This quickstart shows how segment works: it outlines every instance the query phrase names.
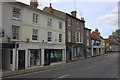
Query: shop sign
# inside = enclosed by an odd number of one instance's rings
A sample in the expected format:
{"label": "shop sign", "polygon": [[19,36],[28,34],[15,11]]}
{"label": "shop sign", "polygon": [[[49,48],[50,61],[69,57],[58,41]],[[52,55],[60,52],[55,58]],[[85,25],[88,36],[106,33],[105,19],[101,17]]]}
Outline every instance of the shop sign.
{"label": "shop sign", "polygon": [[15,44],[4,43],[0,43],[0,48],[15,48]]}

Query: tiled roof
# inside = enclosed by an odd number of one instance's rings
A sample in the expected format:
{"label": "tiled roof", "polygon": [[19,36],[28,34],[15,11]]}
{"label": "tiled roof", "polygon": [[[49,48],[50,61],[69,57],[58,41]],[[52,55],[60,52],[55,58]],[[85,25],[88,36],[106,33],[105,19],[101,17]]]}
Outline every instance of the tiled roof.
{"label": "tiled roof", "polygon": [[100,35],[93,31],[92,34],[92,38],[97,40],[101,40],[102,38]]}

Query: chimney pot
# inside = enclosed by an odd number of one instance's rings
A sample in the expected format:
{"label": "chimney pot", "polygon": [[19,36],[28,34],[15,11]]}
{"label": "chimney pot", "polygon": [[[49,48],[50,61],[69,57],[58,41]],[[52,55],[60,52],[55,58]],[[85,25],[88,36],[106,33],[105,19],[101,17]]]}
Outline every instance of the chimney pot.
{"label": "chimney pot", "polygon": [[50,9],[52,7],[52,3],[50,3]]}
{"label": "chimney pot", "polygon": [[30,2],[30,6],[37,8],[38,6],[38,1],[36,0],[31,0]]}
{"label": "chimney pot", "polygon": [[71,14],[72,16],[77,17],[76,14],[78,13],[76,11],[72,11]]}

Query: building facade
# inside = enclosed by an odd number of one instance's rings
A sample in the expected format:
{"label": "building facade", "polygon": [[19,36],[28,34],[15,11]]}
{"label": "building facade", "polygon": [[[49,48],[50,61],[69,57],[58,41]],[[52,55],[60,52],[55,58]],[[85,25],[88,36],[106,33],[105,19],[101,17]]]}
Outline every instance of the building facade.
{"label": "building facade", "polygon": [[84,48],[88,49],[87,50],[88,55],[91,56],[91,29],[85,28],[84,29]]}
{"label": "building facade", "polygon": [[68,62],[78,57],[81,57],[83,54],[83,49],[84,47],[83,42],[84,36],[84,32],[85,22],[83,17],[81,20],[76,17],[77,13],[76,11],[72,11],[71,14],[71,15],[61,11],[53,9],[50,3],[50,7],[45,7],[43,11],[47,12],[60,17],[64,19],[66,19],[66,51],[67,55],[66,59],[67,57],[67,62]]}
{"label": "building facade", "polygon": [[100,33],[97,28],[96,30],[92,32],[92,46],[91,50],[92,56],[97,56],[105,54],[104,53],[104,40],[100,35]]}
{"label": "building facade", "polygon": [[37,8],[38,3],[36,2],[32,2],[30,6],[19,2],[9,3],[6,2],[2,4],[2,16],[5,18],[2,18],[2,28],[4,32],[4,36],[2,38],[3,40],[1,45],[2,49],[2,58],[3,64],[2,62],[3,68],[4,69],[15,70],[26,69],[31,67],[35,67],[40,66],[58,64],[67,62],[66,61],[66,54],[65,35],[65,19],[46,13],[38,9]]}
{"label": "building facade", "polygon": [[105,43],[106,51],[109,52],[117,52],[119,49],[119,36],[115,36],[109,35],[109,36],[106,40],[105,38]]}

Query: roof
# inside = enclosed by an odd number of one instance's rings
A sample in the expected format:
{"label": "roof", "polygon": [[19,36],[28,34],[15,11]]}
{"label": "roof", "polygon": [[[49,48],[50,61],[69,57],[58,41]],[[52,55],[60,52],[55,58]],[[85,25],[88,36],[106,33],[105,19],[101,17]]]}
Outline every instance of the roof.
{"label": "roof", "polygon": [[[44,14],[48,15],[53,16],[60,19],[64,20],[66,20],[58,16],[56,16],[52,14],[47,13],[42,10],[39,9],[31,6],[27,4],[17,1],[13,2],[24,6],[35,10],[39,11]],[[13,3],[12,1],[11,3]],[[9,3],[10,3],[10,2],[9,1]]]}
{"label": "roof", "polygon": [[93,30],[92,35],[92,39],[101,40],[102,39],[101,36],[100,36],[95,32]]}
{"label": "roof", "polygon": [[[56,12],[65,14],[71,17],[80,21],[85,22],[85,21],[80,20],[80,19],[69,14],[65,12],[57,10],[52,8],[53,12]],[[49,7],[48,7],[46,7],[42,10],[49,9]]]}
{"label": "roof", "polygon": [[85,27],[84,29],[92,31],[91,30],[91,29]]}

